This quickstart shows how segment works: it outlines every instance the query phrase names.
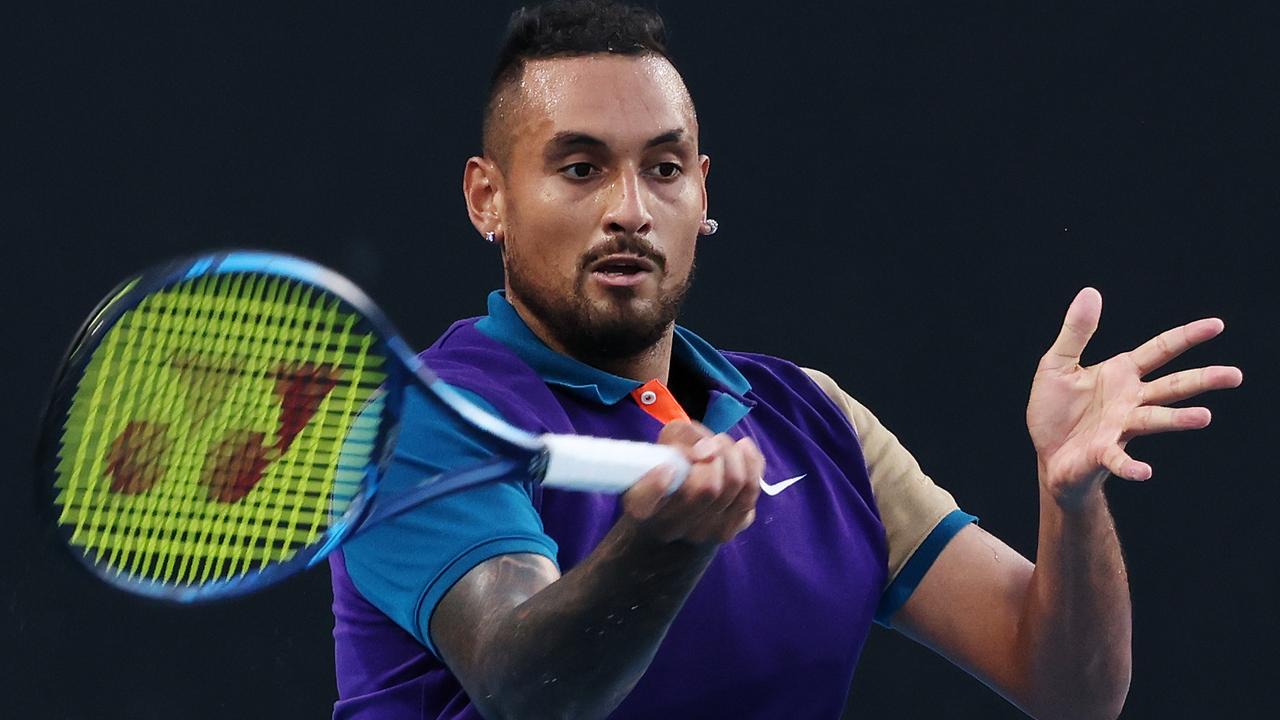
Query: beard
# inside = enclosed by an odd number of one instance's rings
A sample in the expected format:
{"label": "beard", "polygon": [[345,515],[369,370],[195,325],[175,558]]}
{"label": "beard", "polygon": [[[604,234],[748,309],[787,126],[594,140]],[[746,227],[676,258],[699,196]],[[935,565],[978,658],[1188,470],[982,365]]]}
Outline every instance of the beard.
{"label": "beard", "polygon": [[525,269],[515,253],[505,252],[506,279],[511,291],[570,355],[589,364],[627,359],[640,355],[658,343],[674,321],[693,281],[693,267],[679,286],[664,291],[660,285],[657,297],[650,299],[639,299],[631,287],[607,288],[604,300],[593,300],[586,294],[586,285],[590,278],[589,266],[597,260],[615,253],[629,253],[644,257],[654,263],[660,276],[665,277],[666,259],[649,241],[634,235],[613,237],[581,258],[571,294],[563,295],[539,286]]}

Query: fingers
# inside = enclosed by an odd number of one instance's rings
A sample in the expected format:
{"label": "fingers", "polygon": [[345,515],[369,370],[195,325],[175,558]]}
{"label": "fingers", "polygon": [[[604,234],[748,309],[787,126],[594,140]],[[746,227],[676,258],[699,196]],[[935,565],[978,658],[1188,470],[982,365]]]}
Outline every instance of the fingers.
{"label": "fingers", "polygon": [[1129,413],[1122,439],[1173,431],[1200,429],[1209,425],[1212,418],[1210,411],[1205,407],[1174,408],[1159,406],[1142,406]]}
{"label": "fingers", "polygon": [[732,537],[732,533],[725,534],[739,520],[731,520],[726,511],[742,491],[746,482],[746,462],[732,438],[722,434],[700,440],[693,450],[696,459],[690,477],[673,496],[672,523],[668,529],[672,540],[678,538],[694,542],[722,541]]}
{"label": "fingers", "polygon": [[756,505],[761,491],[760,484],[764,470],[764,462],[762,454],[752,439],[747,436],[735,442],[735,451],[743,460],[741,474],[733,480],[732,484],[737,487],[737,493],[722,513],[722,521],[713,527],[714,538],[720,542],[727,542],[752,525],[756,516]]}
{"label": "fingers", "polygon": [[736,499],[747,479],[746,468],[746,460],[743,453],[736,450],[734,440],[726,435],[719,435],[714,438],[716,445],[716,455],[723,464],[721,488],[709,505],[709,512],[714,513],[723,512]]}
{"label": "fingers", "polygon": [[763,478],[765,469],[765,462],[762,453],[752,438],[744,437],[736,443],[747,458],[746,484],[737,504],[743,507],[754,508],[761,491],[761,482]]}
{"label": "fingers", "polygon": [[638,520],[644,520],[651,517],[665,498],[667,488],[674,479],[675,469],[669,466],[663,465],[654,468],[641,477],[622,497],[623,510],[626,514]]}
{"label": "fingers", "polygon": [[724,434],[713,435],[705,428],[694,423],[674,422],[664,428],[659,441],[682,447],[692,464],[689,475],[678,489],[668,496],[663,495],[671,479],[670,469],[662,468],[648,473],[623,496],[623,508],[629,516],[639,521],[648,533],[665,542],[680,540],[694,543],[727,542],[752,523],[764,465],[763,457],[755,443],[747,437],[736,441]]}
{"label": "fingers", "polygon": [[657,442],[661,444],[693,447],[700,440],[707,437],[712,437],[713,433],[703,425],[694,421],[676,420],[664,425],[658,436]]}
{"label": "fingers", "polygon": [[1242,383],[1243,377],[1240,369],[1232,366],[1210,366],[1170,374],[1146,384],[1143,389],[1142,399],[1144,403],[1152,405],[1165,405],[1182,401],[1191,398],[1208,391],[1235,388]]}
{"label": "fingers", "polygon": [[1144,481],[1152,478],[1153,470],[1149,464],[1134,459],[1124,451],[1124,443],[1135,437],[1173,431],[1200,429],[1209,425],[1212,418],[1210,411],[1204,407],[1176,408],[1157,406],[1142,406],[1134,409],[1129,415],[1119,443],[1108,446],[1101,454],[1099,461],[1109,472],[1118,477],[1129,480]]}
{"label": "fingers", "polygon": [[1223,320],[1215,318],[1206,318],[1164,332],[1148,341],[1129,353],[1131,359],[1138,368],[1140,377],[1146,375],[1177,357],[1187,350],[1220,334],[1224,328]]}
{"label": "fingers", "polygon": [[1153,471],[1149,464],[1135,460],[1127,454],[1120,445],[1111,445],[1100,459],[1102,464],[1109,472],[1118,477],[1129,480],[1138,481],[1145,481],[1152,477]]}
{"label": "fingers", "polygon": [[1095,288],[1087,287],[1080,291],[1069,306],[1060,333],[1053,344],[1043,357],[1040,367],[1045,370],[1054,370],[1074,367],[1079,364],[1080,358],[1086,346],[1096,330],[1100,319],[1102,304],[1101,294]]}
{"label": "fingers", "polygon": [[[674,470],[666,466],[658,466],[643,476],[621,497],[625,513],[638,520],[646,520],[655,513],[666,497],[666,491],[674,477]],[[682,447],[691,460],[696,462],[690,450],[701,440],[712,436],[711,431],[699,423],[688,421],[674,421],[665,425],[659,433],[657,443]]]}

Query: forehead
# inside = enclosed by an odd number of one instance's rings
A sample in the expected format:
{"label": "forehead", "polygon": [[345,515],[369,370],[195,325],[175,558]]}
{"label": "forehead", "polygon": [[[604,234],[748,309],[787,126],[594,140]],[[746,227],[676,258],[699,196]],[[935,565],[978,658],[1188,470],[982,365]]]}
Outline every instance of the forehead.
{"label": "forehead", "polygon": [[513,125],[515,146],[540,145],[557,133],[568,130],[589,134],[612,144],[626,144],[632,141],[643,142],[659,134],[675,129],[683,129],[692,137],[696,136],[696,122],[691,101],[680,75],[668,61],[658,56],[625,56],[602,54],[579,57],[543,59],[527,62],[520,81],[518,106]]}

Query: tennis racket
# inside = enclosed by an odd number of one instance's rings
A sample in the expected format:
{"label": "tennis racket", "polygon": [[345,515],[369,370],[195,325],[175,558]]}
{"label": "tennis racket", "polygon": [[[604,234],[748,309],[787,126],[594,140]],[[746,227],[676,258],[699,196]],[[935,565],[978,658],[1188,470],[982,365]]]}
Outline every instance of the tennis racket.
{"label": "tennis racket", "polygon": [[[72,345],[56,379],[46,411],[38,458],[38,477],[62,540],[82,564],[107,583],[132,593],[178,602],[195,602],[252,592],[315,564],[355,533],[438,496],[518,474],[550,487],[619,493],[658,464],[676,468],[672,489],[687,476],[688,463],[674,448],[637,442],[526,432],[475,406],[426,367],[363,291],[337,273],[297,257],[259,252],[227,252],[159,265],[123,283],[94,311]],[[392,495],[377,492],[380,468],[393,450],[406,391],[415,386],[456,415],[459,426],[492,440],[499,452],[476,465],[425,478],[410,490]]]}

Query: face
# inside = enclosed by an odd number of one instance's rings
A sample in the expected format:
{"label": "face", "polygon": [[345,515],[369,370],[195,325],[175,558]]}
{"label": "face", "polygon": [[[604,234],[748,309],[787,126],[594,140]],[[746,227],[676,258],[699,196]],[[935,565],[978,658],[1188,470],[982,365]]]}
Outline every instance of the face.
{"label": "face", "polygon": [[508,297],[542,339],[573,356],[589,361],[632,357],[655,345],[670,329],[692,278],[695,240],[705,209],[706,158],[698,155],[696,119],[685,86],[674,68],[662,58],[599,55],[529,62],[505,122],[508,148],[493,200],[501,223]]}

